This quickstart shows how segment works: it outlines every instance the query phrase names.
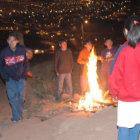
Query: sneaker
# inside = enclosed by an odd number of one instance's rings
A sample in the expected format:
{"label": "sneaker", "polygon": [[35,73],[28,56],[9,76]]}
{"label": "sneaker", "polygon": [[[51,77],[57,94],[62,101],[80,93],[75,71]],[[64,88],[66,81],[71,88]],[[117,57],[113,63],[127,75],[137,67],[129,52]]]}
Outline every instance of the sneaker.
{"label": "sneaker", "polygon": [[17,120],[12,118],[11,120],[13,123],[17,123],[19,121]]}
{"label": "sneaker", "polygon": [[19,121],[14,120],[11,122],[16,123]]}
{"label": "sneaker", "polygon": [[61,98],[57,98],[56,96],[55,101],[57,102],[61,102]]}

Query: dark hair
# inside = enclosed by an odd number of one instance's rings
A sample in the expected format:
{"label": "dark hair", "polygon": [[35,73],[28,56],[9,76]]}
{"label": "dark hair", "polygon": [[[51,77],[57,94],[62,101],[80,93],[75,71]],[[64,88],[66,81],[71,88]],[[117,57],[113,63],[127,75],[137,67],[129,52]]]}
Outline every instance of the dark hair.
{"label": "dark hair", "polygon": [[86,39],[85,41],[84,39],[83,45],[87,45],[85,44],[90,43],[92,44],[92,41],[90,39]]}
{"label": "dark hair", "polygon": [[104,41],[111,40],[113,43],[113,39],[112,38],[108,38]]}
{"label": "dark hair", "polygon": [[133,29],[132,27],[128,34],[127,38],[128,42],[129,45],[135,48],[140,41],[140,24],[137,24],[133,26]]}
{"label": "dark hair", "polygon": [[60,41],[59,39],[59,44],[63,44],[61,43],[66,42],[68,41],[65,39],[61,39]]}
{"label": "dark hair", "polygon": [[135,21],[139,23],[140,23],[140,16],[136,15],[137,16],[130,16],[126,21],[124,25],[124,29],[125,28],[129,31],[130,31],[131,27],[132,29],[135,24],[134,20]]}
{"label": "dark hair", "polygon": [[15,32],[11,32],[10,34],[9,32],[8,38],[11,37],[13,37],[18,40],[18,34]]}
{"label": "dark hair", "polygon": [[110,38],[109,38],[105,40],[105,42],[109,40],[112,42],[113,45],[113,40]]}

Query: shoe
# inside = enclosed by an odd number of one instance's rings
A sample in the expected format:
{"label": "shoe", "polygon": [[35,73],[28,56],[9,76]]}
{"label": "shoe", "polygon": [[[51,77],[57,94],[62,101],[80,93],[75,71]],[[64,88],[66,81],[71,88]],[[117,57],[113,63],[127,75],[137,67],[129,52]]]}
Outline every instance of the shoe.
{"label": "shoe", "polygon": [[61,102],[61,98],[56,97],[55,100],[57,102]]}
{"label": "shoe", "polygon": [[14,123],[17,123],[19,121],[17,119],[13,119],[12,117],[11,121]]}
{"label": "shoe", "polygon": [[14,120],[11,122],[16,123],[19,121]]}

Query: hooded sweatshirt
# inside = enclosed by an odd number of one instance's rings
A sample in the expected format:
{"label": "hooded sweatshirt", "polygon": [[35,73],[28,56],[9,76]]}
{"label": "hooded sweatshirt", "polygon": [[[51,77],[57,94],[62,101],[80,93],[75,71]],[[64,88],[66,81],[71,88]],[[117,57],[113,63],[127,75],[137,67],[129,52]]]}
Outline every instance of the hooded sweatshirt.
{"label": "hooded sweatshirt", "polygon": [[27,71],[27,60],[25,47],[18,45],[16,46],[16,51],[12,51],[9,46],[5,48],[5,49],[1,51],[0,56],[0,73],[2,77],[5,81],[7,81],[11,78],[18,81],[19,79],[24,78],[26,77]]}

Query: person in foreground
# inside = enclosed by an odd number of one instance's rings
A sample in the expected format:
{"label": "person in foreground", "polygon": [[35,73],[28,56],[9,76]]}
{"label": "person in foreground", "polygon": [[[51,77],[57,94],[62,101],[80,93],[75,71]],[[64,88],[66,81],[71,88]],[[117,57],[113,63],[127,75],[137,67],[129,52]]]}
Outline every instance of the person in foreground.
{"label": "person in foreground", "polygon": [[124,34],[127,40],[127,42],[119,48],[114,59],[111,69],[109,79],[109,87],[110,95],[111,93],[113,100],[118,97],[118,113],[117,117],[118,133],[118,140],[138,140],[140,131],[140,17],[136,16],[131,16],[126,22],[124,28]]}
{"label": "person in foreground", "polygon": [[6,87],[9,100],[12,110],[13,117],[10,119],[14,122],[17,122],[23,118],[22,112],[24,99],[24,80],[27,74],[27,63],[26,52],[25,47],[21,46],[22,45],[17,45],[18,43],[18,37],[16,33],[14,32],[12,33],[10,33],[7,41],[9,45],[9,46],[4,49],[0,54],[0,73],[2,77],[6,83]]}

